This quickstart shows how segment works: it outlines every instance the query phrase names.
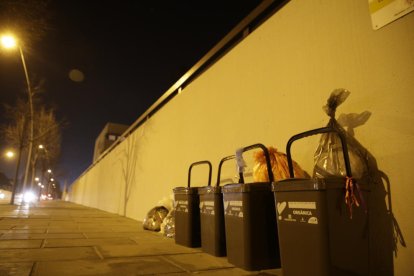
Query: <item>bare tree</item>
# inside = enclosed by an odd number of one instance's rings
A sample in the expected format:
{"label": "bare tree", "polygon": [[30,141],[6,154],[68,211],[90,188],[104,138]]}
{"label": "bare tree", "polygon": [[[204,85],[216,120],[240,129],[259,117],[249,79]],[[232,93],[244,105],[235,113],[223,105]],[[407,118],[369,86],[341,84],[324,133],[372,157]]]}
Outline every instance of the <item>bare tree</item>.
{"label": "bare tree", "polygon": [[[32,184],[36,173],[36,165],[42,162],[45,166],[49,167],[55,163],[59,157],[61,146],[61,130],[63,126],[63,122],[59,122],[56,118],[55,111],[53,108],[48,108],[42,105],[38,98],[35,106],[40,106],[40,108],[34,108],[34,135],[33,142],[35,146],[35,152],[31,157],[30,164]],[[0,128],[1,133],[7,143],[19,149],[19,154],[24,154],[27,149],[29,141],[27,125],[28,111],[28,103],[19,99],[14,106],[5,105],[5,113],[8,124]],[[17,172],[16,173],[16,182],[17,180]],[[42,148],[38,147],[42,144]]]}
{"label": "bare tree", "polygon": [[34,120],[35,124],[34,128],[35,132],[34,137],[35,151],[31,159],[31,177],[32,189],[36,172],[36,165],[41,162],[48,167],[52,166],[57,160],[60,154],[61,144],[61,131],[62,123],[57,121],[54,109],[46,109],[45,107],[41,107],[35,114]]}
{"label": "bare tree", "polygon": [[7,143],[16,148],[18,148],[17,160],[15,173],[14,180],[12,184],[12,189],[11,204],[14,204],[14,200],[18,184],[19,173],[21,158],[25,147],[25,143],[28,139],[28,134],[26,130],[27,120],[28,115],[29,117],[27,105],[28,105],[24,100],[18,99],[14,107],[7,105],[4,106],[5,110],[5,117],[10,123],[0,128],[0,132],[4,139]]}
{"label": "bare tree", "polygon": [[18,99],[15,105],[16,106],[4,105],[5,113],[5,118],[11,123],[0,128],[0,132],[8,144],[14,147],[19,147],[22,143],[24,147],[24,145],[28,139],[26,129],[27,117],[29,116],[28,111],[28,106],[27,102],[22,100],[23,99]]}

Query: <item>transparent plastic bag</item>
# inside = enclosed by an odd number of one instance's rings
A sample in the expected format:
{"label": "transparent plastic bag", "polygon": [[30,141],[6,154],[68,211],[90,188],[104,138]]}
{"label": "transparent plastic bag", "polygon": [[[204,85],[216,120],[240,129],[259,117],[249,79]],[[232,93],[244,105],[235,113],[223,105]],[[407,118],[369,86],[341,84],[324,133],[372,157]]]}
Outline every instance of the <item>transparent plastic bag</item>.
{"label": "transparent plastic bag", "polygon": [[175,236],[175,209],[171,209],[171,210],[166,217],[163,222],[161,226],[162,232],[164,236],[170,238],[174,238]]}
{"label": "transparent plastic bag", "polygon": [[[286,154],[279,152],[274,147],[268,147],[269,156],[272,170],[275,180],[280,180],[285,179],[290,177],[288,163]],[[268,182],[269,180],[266,159],[263,151],[259,151],[254,153],[255,164],[253,168],[253,178],[255,182]],[[295,161],[293,161],[294,173],[295,178],[311,178]]]}
{"label": "transparent plastic bag", "polygon": [[163,221],[164,220],[168,213],[168,209],[163,206],[156,206],[149,211],[143,222],[143,228],[147,230],[156,231],[160,231],[161,228],[160,228]]}
{"label": "transparent plastic bag", "polygon": [[[346,170],[344,162],[343,151],[341,141],[339,137],[336,133],[326,133],[321,135],[319,145],[314,155],[314,169],[313,176],[316,178],[324,178],[334,176],[346,176]],[[367,167],[365,159],[360,153],[357,148],[350,143],[351,137],[345,134],[347,138],[347,144],[349,159],[353,178],[360,179],[367,173]],[[341,127],[335,122],[337,128]]]}
{"label": "transparent plastic bag", "polygon": [[[325,133],[321,135],[318,147],[314,155],[314,165],[313,178],[323,178],[335,176],[346,176],[346,172],[341,141],[337,133]],[[328,99],[327,103],[323,108],[327,114],[331,118],[329,125],[338,130],[341,131],[346,138],[350,165],[352,172],[352,176],[357,179],[363,178],[367,171],[366,159],[363,153],[357,148],[359,148],[355,139],[347,133],[335,119],[335,115],[337,107],[344,102],[351,92],[344,89],[337,89],[333,91]],[[369,114],[362,114],[360,120],[359,124],[368,118],[369,118]],[[343,117],[342,121],[344,121],[345,117]]]}

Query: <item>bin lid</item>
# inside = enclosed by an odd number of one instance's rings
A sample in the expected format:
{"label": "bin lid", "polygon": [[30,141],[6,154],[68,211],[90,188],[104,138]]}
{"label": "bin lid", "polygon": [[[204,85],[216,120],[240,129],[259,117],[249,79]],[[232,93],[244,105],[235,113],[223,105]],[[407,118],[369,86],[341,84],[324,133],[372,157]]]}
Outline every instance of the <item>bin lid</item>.
{"label": "bin lid", "polygon": [[173,189],[173,193],[176,194],[197,194],[198,192],[198,187],[177,187]]}
{"label": "bin lid", "polygon": [[271,183],[269,182],[255,182],[253,183],[244,183],[246,184],[241,183],[227,184],[222,187],[222,192],[225,193],[236,193],[257,192],[271,192]]}
{"label": "bin lid", "polygon": [[198,192],[200,195],[203,194],[214,194],[221,193],[221,186],[206,186],[204,187],[200,187],[198,188]]}
{"label": "bin lid", "polygon": [[346,177],[330,177],[328,178],[314,178],[310,179],[298,178],[291,178],[279,181],[272,184],[272,192],[293,191],[307,191],[316,190],[337,189],[341,189],[345,188],[346,182]]}

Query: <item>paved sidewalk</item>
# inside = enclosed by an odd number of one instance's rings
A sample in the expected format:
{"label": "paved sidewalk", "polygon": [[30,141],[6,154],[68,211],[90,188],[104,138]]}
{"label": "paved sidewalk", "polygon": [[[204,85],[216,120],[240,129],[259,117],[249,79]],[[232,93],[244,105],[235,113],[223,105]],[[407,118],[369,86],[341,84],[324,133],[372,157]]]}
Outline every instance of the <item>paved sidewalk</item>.
{"label": "paved sidewalk", "polygon": [[30,207],[6,205],[0,205],[0,275],[103,275],[192,275],[282,275],[280,270],[269,270],[258,272],[249,272],[235,267],[227,262],[227,258],[218,258],[202,252],[199,248],[193,249],[175,244],[174,239],[165,238],[159,233],[143,230],[142,223],[120,216],[99,210],[63,201],[44,201],[34,206]]}

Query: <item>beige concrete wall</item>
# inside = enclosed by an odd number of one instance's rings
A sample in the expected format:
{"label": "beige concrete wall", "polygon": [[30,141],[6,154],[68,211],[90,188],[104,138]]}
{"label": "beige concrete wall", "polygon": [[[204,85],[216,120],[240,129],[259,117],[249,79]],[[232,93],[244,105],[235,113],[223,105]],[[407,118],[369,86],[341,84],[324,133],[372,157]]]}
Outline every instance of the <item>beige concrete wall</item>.
{"label": "beige concrete wall", "polygon": [[[414,12],[377,31],[372,30],[367,1],[355,0],[329,1],[291,1],[200,77],[186,88],[105,158],[73,184],[71,198],[75,202],[142,220],[148,210],[164,196],[171,194],[173,187],[186,185],[188,165],[195,161],[207,159],[213,163],[215,170],[221,158],[234,152],[236,148],[259,142],[284,150],[287,141],[293,134],[325,125],[328,119],[322,110],[322,106],[333,89],[342,87],[351,91],[350,97],[339,109],[338,113],[359,113],[367,110],[373,114],[365,125],[355,129],[355,136],[375,157],[379,168],[388,177],[392,191],[392,210],[402,231],[407,247],[398,246],[398,254],[394,261],[395,275],[414,275],[413,263],[414,223],[412,216],[414,209],[414,186],[410,180],[414,158],[414,72]],[[314,148],[310,141],[297,144],[294,157],[301,165],[310,171],[312,166]],[[201,172],[195,178],[201,181]]]}

